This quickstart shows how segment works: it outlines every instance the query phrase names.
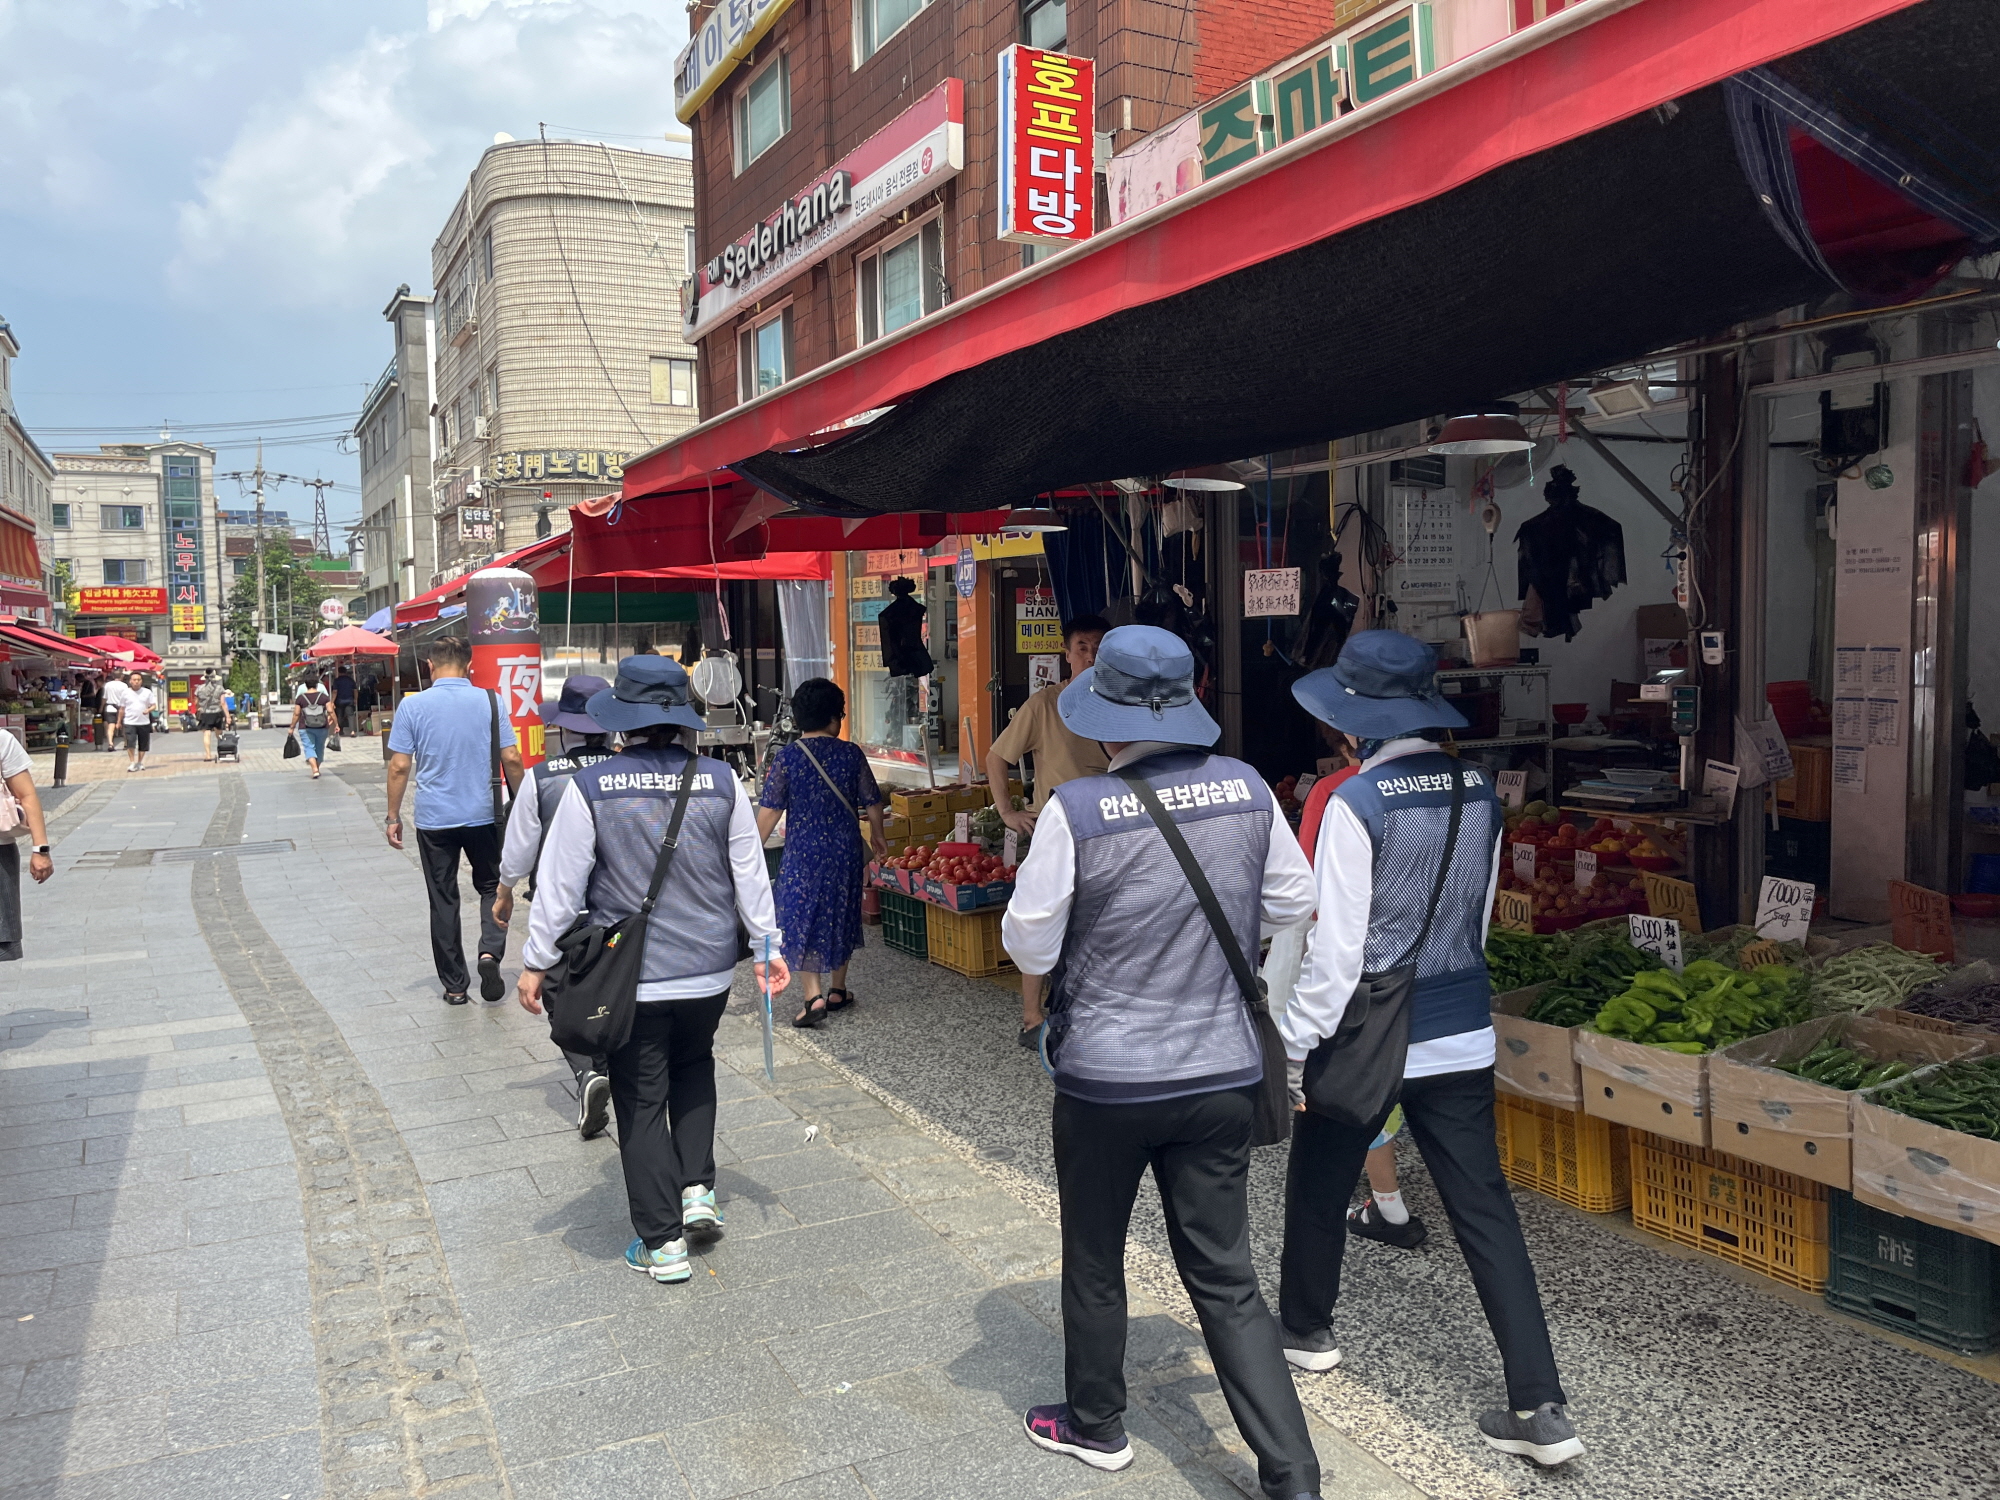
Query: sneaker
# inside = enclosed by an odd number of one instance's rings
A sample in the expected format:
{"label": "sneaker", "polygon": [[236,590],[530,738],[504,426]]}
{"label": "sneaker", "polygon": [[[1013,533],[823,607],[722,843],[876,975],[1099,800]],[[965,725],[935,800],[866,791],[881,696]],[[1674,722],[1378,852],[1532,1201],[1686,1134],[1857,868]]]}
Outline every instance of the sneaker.
{"label": "sneaker", "polygon": [[500,971],[500,962],[498,958],[482,954],[477,960],[477,968],[480,978],[480,990],[482,1001],[495,1004],[504,997],[506,990]]}
{"label": "sneaker", "polygon": [[463,1006],[469,1002],[469,995],[465,992],[452,992],[446,991],[442,997],[445,1004],[453,1006]]}
{"label": "sneaker", "polygon": [[693,1184],[683,1190],[683,1229],[690,1234],[714,1235],[722,1231],[723,1219],[717,1207],[714,1189]]}
{"label": "sneaker", "polygon": [[586,1141],[600,1134],[606,1126],[610,1103],[610,1091],[608,1079],[603,1075],[592,1072],[585,1075],[579,1094],[578,1130]]}
{"label": "sneaker", "polygon": [[657,1283],[680,1283],[691,1279],[691,1269],[684,1240],[672,1240],[656,1250],[647,1250],[642,1239],[635,1239],[628,1247],[625,1256],[626,1264],[634,1270],[650,1275]]}
{"label": "sneaker", "polygon": [[1501,1451],[1526,1457],[1545,1468],[1559,1465],[1580,1455],[1585,1450],[1561,1404],[1548,1401],[1525,1417],[1508,1408],[1485,1412],[1478,1419],[1479,1428],[1489,1446]]}
{"label": "sneaker", "polygon": [[1352,1234],[1405,1249],[1416,1249],[1427,1237],[1427,1229],[1421,1218],[1413,1214],[1402,1224],[1392,1224],[1382,1214],[1379,1206],[1371,1196],[1361,1204],[1350,1209],[1347,1216],[1347,1229]]}
{"label": "sneaker", "polygon": [[1320,1373],[1333,1369],[1340,1363],[1340,1354],[1330,1329],[1308,1334],[1301,1334],[1285,1326],[1280,1319],[1279,1324],[1285,1359],[1294,1367],[1311,1372]]}
{"label": "sneaker", "polygon": [[1109,1471],[1121,1470],[1132,1463],[1135,1455],[1128,1439],[1122,1438],[1115,1444],[1087,1439],[1074,1431],[1068,1403],[1032,1407],[1024,1416],[1024,1429],[1031,1442],[1047,1451],[1068,1454],[1097,1469]]}

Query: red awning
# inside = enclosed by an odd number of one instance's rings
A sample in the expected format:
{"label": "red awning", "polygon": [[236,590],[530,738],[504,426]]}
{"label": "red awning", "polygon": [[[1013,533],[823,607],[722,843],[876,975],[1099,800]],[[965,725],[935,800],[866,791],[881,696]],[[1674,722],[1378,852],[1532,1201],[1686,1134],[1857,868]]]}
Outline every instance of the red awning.
{"label": "red awning", "polygon": [[0,505],[0,575],[14,584],[23,586],[35,596],[32,602],[46,608],[49,600],[38,585],[43,575],[34,521],[7,507]]}
{"label": "red awning", "polygon": [[40,655],[59,661],[97,662],[101,654],[71,639],[40,630],[24,622],[0,622],[0,637],[22,653]]}
{"label": "red awning", "polygon": [[135,667],[148,668],[159,665],[163,658],[142,644],[114,635],[100,635],[76,638],[76,644]]}
{"label": "red awning", "polygon": [[[462,594],[470,572],[432,588],[394,606],[393,621],[398,625],[425,623],[436,619],[445,604]],[[564,532],[541,538],[527,546],[497,557],[475,570],[510,567],[527,571],[567,552],[571,541],[571,533]]]}
{"label": "red awning", "polygon": [[811,551],[807,552],[774,552],[752,561],[663,569],[664,575],[671,578],[697,580],[830,580],[832,576],[832,551]]}
{"label": "red awning", "polygon": [[[1117,344],[1133,312],[1199,291],[1380,221],[1551,151],[1908,8],[1916,0],[1601,0],[1566,10],[1150,211],[798,378],[625,465],[626,500],[688,489],[760,455],[804,460],[815,441],[884,459],[893,446],[875,426],[845,424],[1013,353],[1047,351],[1008,386],[1017,407],[1046,413],[1045,436],[1063,423],[1066,371],[1074,377],[1080,329],[1100,345]],[[1011,440],[994,425],[998,392],[987,390],[950,411],[931,441],[951,448],[908,485],[944,503],[990,504],[1005,497],[980,493],[974,481],[990,450]],[[1397,342],[1374,300],[1456,298],[1461,335],[1481,296],[1513,297],[1515,287],[1427,284],[1403,266],[1384,285],[1265,288],[1273,302],[1317,297],[1352,306],[1350,334],[1390,348]],[[1174,397],[1169,419],[1152,412],[1156,466],[1059,475],[1033,487],[1183,467],[1167,448],[1197,447],[1231,404],[1232,391],[1212,381]],[[1261,325],[1238,333],[1231,358],[1282,363],[1302,399],[1336,383],[1348,349],[1289,347]],[[1187,318],[1113,349],[1131,391],[1173,378],[1181,341],[1198,340],[1212,359],[1215,331]],[[1598,351],[1537,310],[1536,369]],[[1393,351],[1435,400],[1461,379],[1426,370],[1430,345]],[[1570,249],[1616,266],[1623,242],[1643,243],[1648,226],[1621,221],[1603,244]],[[1500,217],[1457,225],[1459,242],[1520,233],[1497,204],[1477,210]],[[914,511],[916,502],[849,484],[850,502]],[[1795,290],[1760,261],[1752,297]],[[1357,430],[1338,412],[1308,401],[1331,431]],[[1056,434],[1044,471],[1076,463]],[[1567,288],[1567,274],[1557,262],[1542,267],[1549,285]],[[1628,279],[1621,294],[1643,304],[1649,288]],[[809,500],[809,484],[785,485],[785,493]],[[957,474],[962,482],[938,494],[939,477]],[[1101,392],[1109,375],[1092,368],[1087,376]]]}

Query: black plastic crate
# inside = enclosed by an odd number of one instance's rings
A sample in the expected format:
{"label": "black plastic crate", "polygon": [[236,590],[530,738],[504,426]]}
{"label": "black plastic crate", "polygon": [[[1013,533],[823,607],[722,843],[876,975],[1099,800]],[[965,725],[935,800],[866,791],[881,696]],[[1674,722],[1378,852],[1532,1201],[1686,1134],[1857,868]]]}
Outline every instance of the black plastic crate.
{"label": "black plastic crate", "polygon": [[887,948],[924,960],[929,957],[926,903],[917,898],[882,889],[879,893],[883,940]]}
{"label": "black plastic crate", "polygon": [[2000,1246],[1858,1203],[1849,1193],[1829,1190],[1830,1267],[1825,1296],[1829,1305],[1909,1336],[1969,1354],[1985,1353],[2000,1344]]}
{"label": "black plastic crate", "polygon": [[1780,878],[1815,884],[1823,888],[1827,884],[1830,865],[1830,823],[1780,817],[1777,830],[1767,830],[1765,837],[1765,873]]}

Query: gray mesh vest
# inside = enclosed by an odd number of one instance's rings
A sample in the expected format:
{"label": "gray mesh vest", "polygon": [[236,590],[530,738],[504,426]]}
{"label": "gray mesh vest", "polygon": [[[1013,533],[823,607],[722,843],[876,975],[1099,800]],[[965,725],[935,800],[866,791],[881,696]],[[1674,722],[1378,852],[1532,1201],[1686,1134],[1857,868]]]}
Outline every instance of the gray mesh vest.
{"label": "gray mesh vest", "polygon": [[733,772],[723,763],[676,748],[632,748],[574,774],[573,782],[591,808],[596,830],[597,860],[585,895],[591,922],[609,925],[636,913],[643,903],[684,769],[692,758],[695,780],[673,863],[648,926],[644,983],[700,977],[734,969],[737,950],[737,912],[728,852],[729,826],[738,791]]}
{"label": "gray mesh vest", "polygon": [[[1077,844],[1075,891],[1054,987],[1052,1026],[1054,1081],[1058,1091],[1097,1102],[1135,1103],[1252,1085],[1264,1076],[1260,1046],[1240,989],[1177,859],[1138,800],[1118,776],[1099,775],[1068,782],[1055,789]],[[1196,750],[1174,750],[1147,757],[1128,768],[1152,784],[1205,872],[1243,952],[1255,961],[1260,929],[1261,889],[1273,811],[1270,791],[1256,771],[1242,762]]]}

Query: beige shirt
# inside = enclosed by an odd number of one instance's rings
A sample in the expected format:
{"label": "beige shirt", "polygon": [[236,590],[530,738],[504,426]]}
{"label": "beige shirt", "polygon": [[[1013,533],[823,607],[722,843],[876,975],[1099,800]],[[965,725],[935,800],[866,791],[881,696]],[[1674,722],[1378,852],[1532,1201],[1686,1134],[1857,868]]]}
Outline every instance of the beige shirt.
{"label": "beige shirt", "polygon": [[1052,683],[1030,696],[991,747],[1006,763],[1019,764],[1027,753],[1034,753],[1035,790],[1030,809],[1040,812],[1056,785],[1082,777],[1106,772],[1109,764],[1099,743],[1081,738],[1067,728],[1060,717],[1056,703],[1063,685]]}

